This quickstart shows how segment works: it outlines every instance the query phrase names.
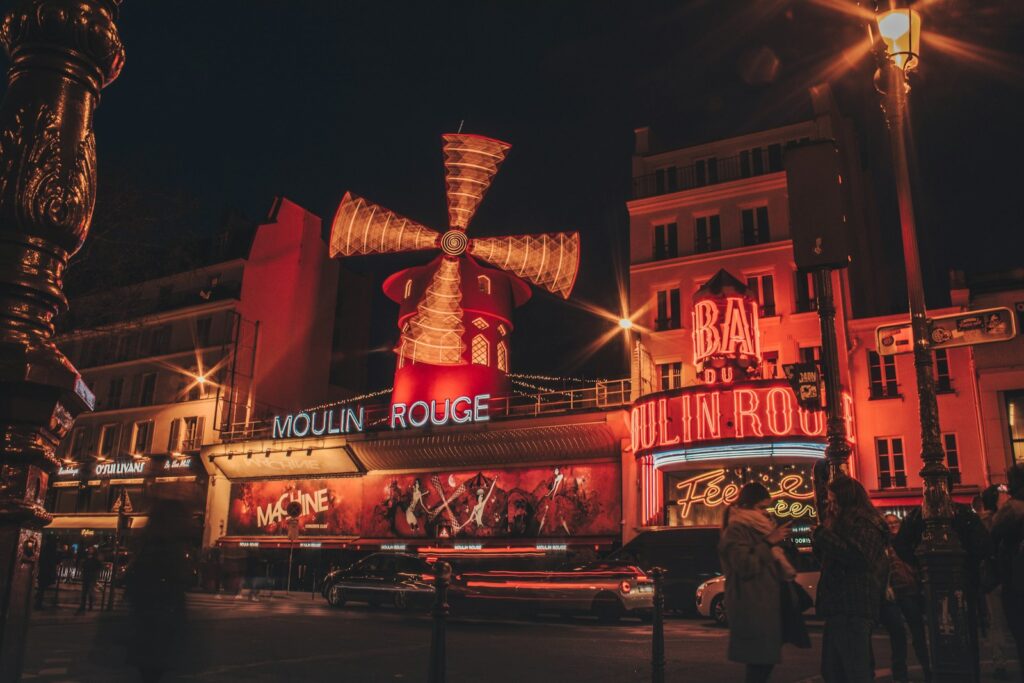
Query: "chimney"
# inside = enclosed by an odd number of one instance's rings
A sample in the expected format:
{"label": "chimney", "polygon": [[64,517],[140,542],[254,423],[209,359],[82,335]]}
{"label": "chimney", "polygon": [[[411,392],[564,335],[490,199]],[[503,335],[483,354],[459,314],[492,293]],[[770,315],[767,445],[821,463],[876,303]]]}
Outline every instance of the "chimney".
{"label": "chimney", "polygon": [[635,154],[639,156],[649,155],[650,151],[650,126],[644,126],[635,129]]}

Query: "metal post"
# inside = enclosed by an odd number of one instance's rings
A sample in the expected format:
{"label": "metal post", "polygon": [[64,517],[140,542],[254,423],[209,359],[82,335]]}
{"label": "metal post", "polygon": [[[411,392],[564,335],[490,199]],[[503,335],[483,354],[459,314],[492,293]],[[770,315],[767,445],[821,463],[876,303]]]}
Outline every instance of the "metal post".
{"label": "metal post", "polygon": [[10,60],[7,85],[0,107],[0,466],[3,482],[0,504],[0,682],[19,680],[35,570],[40,542],[40,530],[50,519],[44,507],[49,475],[57,468],[55,449],[68,432],[75,415],[92,407],[94,399],[69,361],[53,346],[53,320],[67,304],[62,289],[64,267],[88,234],[96,191],[96,162],[92,120],[100,89],[117,77],[125,57],[115,23],[120,0],[21,0],[7,4],[0,26],[0,41]]}
{"label": "metal post", "polygon": [[663,578],[665,570],[660,567],[653,567],[650,571],[654,584],[652,632],[652,650],[651,677],[652,683],[664,683],[665,677],[664,619],[663,615],[664,609]]}
{"label": "metal post", "polygon": [[813,272],[813,277],[821,337],[821,361],[824,378],[827,422],[827,441],[825,453],[826,472],[816,467],[814,480],[818,510],[823,512],[827,484],[838,476],[846,473],[851,450],[846,437],[845,422],[843,418],[838,345],[835,321],[836,311],[832,282],[832,269],[818,269]]}
{"label": "metal post", "polygon": [[444,683],[446,679],[446,622],[450,609],[447,599],[448,588],[452,571],[451,567],[448,563],[439,560],[434,565],[435,586],[435,599],[432,611],[433,619],[433,625],[430,654],[430,666],[428,676],[428,683]]}
{"label": "metal post", "polygon": [[908,87],[904,70],[887,60],[882,68],[886,89],[882,104],[888,126],[898,202],[914,349],[914,360],[921,427],[923,469],[922,515],[925,527],[917,553],[921,563],[927,604],[931,666],[934,681],[972,681],[975,675],[968,613],[963,587],[963,550],[952,526],[953,508],[949,487],[948,473],[941,441],[931,353],[929,349],[927,317],[906,150],[906,108]]}
{"label": "metal post", "polygon": [[294,540],[289,549],[288,575],[286,585],[286,593],[290,594],[292,578],[293,560],[294,544]]}

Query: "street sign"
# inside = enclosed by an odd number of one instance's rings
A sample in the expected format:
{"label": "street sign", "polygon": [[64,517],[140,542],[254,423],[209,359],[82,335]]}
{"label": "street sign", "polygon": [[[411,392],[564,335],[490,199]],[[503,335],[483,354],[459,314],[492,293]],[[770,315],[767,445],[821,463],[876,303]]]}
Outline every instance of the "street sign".
{"label": "street sign", "polygon": [[798,363],[794,364],[784,364],[783,369],[797,399],[798,404],[804,409],[814,411],[821,409],[821,391],[822,377],[817,365],[813,363]]}
{"label": "street sign", "polygon": [[[929,349],[948,348],[1013,340],[1017,332],[1014,312],[1004,306],[936,317],[928,321],[928,345]],[[913,338],[910,323],[879,326],[876,330],[876,348],[879,355],[892,355],[913,350]]]}

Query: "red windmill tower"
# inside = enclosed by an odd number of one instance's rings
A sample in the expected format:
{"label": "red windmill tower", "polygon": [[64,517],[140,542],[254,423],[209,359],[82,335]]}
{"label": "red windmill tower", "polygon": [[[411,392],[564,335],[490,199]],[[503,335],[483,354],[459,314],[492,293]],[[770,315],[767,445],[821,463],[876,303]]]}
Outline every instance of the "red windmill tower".
{"label": "red windmill tower", "polygon": [[466,229],[511,145],[477,135],[451,134],[443,135],[450,228],[443,234],[346,192],[332,223],[330,250],[332,257],[438,249],[442,252],[426,265],[408,268],[390,276],[382,286],[386,295],[400,305],[398,324],[400,331],[392,403],[438,400],[438,405],[460,396],[507,395],[512,309],[528,301],[532,291],[525,281],[567,298],[574,284],[579,267],[579,235],[574,232],[487,238],[467,238]]}

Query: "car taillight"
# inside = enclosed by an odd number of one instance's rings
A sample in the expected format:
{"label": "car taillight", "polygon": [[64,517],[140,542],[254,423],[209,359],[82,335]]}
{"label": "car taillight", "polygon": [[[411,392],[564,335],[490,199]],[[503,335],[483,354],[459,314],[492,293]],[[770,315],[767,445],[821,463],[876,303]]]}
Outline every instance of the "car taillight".
{"label": "car taillight", "polygon": [[632,586],[628,580],[623,580],[620,585],[620,589],[622,593],[626,594],[630,593]]}

